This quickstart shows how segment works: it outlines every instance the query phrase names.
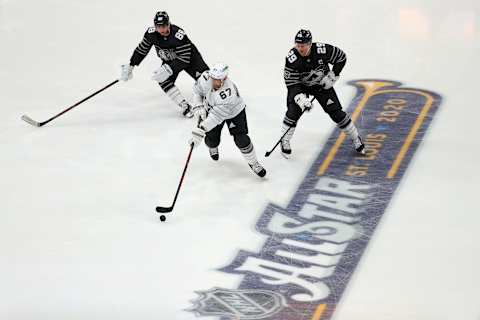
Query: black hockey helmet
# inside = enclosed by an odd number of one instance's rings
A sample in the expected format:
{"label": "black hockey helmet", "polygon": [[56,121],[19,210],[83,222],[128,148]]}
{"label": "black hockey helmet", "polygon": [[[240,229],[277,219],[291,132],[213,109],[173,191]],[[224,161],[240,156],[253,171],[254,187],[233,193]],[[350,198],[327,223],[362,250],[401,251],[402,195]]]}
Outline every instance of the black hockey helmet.
{"label": "black hockey helmet", "polygon": [[170,20],[168,15],[166,11],[159,11],[155,14],[154,21],[154,25],[168,25],[170,24]]}
{"label": "black hockey helmet", "polygon": [[311,43],[312,41],[312,35],[310,31],[305,29],[302,29],[298,31],[295,37],[295,43],[302,43],[300,44]]}

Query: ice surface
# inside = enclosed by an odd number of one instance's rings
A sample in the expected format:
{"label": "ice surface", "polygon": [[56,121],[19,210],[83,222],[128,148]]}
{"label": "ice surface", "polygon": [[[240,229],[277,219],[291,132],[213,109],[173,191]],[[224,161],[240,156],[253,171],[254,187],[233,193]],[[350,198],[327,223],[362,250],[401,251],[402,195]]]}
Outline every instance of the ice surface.
{"label": "ice surface", "polygon": [[[288,162],[276,152],[266,160],[263,155],[277,140],[285,107],[285,89],[282,77],[284,57],[291,46],[293,36],[299,27],[311,28],[315,40],[334,44],[345,50],[349,59],[336,89],[344,106],[348,106],[356,91],[347,81],[368,78],[397,80],[411,87],[433,90],[444,97],[441,106],[365,252],[334,315],[334,319],[446,319],[479,320],[480,314],[478,299],[480,261],[479,210],[475,198],[479,190],[477,122],[478,110],[479,2],[464,0],[448,3],[433,1],[351,1],[335,2],[309,1],[284,3],[277,1],[144,1],[140,2],[96,1],[5,1],[0,1],[0,111],[0,197],[2,204],[0,230],[0,318],[12,320],[49,319],[195,319],[194,313],[182,311],[190,306],[196,291],[214,287],[237,288],[243,277],[217,271],[231,262],[239,250],[258,252],[266,239],[254,228],[260,215],[270,202],[285,207],[329,136],[334,126],[319,107],[302,119],[292,143],[295,155]],[[152,52],[134,72],[133,80],[113,87],[44,127],[34,128],[19,119],[24,113],[41,122],[118,77],[121,63],[126,63],[157,10],[168,10],[173,22],[183,27],[210,65],[220,60],[230,65],[231,75],[248,105],[247,113],[251,137],[261,161],[269,172],[264,181],[253,175],[225,129],[220,148],[220,162],[212,162],[205,147],[196,149],[174,212],[162,224],[153,210],[158,205],[170,205],[188,150],[187,142],[193,122],[181,118],[177,109],[149,77],[159,62]],[[176,84],[189,95],[193,81],[183,73]]]}

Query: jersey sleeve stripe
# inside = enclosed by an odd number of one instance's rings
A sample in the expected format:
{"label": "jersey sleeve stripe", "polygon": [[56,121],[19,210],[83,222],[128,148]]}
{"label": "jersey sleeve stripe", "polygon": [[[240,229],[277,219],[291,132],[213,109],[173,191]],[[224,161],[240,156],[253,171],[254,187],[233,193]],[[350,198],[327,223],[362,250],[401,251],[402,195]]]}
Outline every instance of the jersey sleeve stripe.
{"label": "jersey sleeve stripe", "polygon": [[286,80],[286,86],[288,87],[293,86],[299,84],[301,84],[301,81],[291,81],[287,82]]}
{"label": "jersey sleeve stripe", "polygon": [[332,53],[330,58],[329,61],[331,63],[338,63],[344,61],[346,58],[346,56],[344,52],[340,49],[336,47],[333,47]]}
{"label": "jersey sleeve stripe", "polygon": [[144,37],[140,43],[135,50],[138,53],[143,56],[147,55],[149,51],[152,46],[152,44]]}
{"label": "jersey sleeve stripe", "polygon": [[177,59],[183,62],[188,64],[189,62],[190,64],[190,59],[186,59],[181,57],[178,57]]}
{"label": "jersey sleeve stripe", "polygon": [[337,61],[338,58],[341,53],[340,49],[337,49],[336,52],[335,56],[333,60],[336,61]]}
{"label": "jersey sleeve stripe", "polygon": [[140,49],[138,48],[136,48],[135,51],[144,56],[148,54],[148,52]]}
{"label": "jersey sleeve stripe", "polygon": [[183,54],[187,53],[190,54],[191,50],[190,48],[186,49],[176,50],[174,51],[178,54]]}
{"label": "jersey sleeve stripe", "polygon": [[334,55],[336,52],[336,47],[332,47],[332,50],[331,55],[329,59],[330,62],[333,62],[334,60]]}
{"label": "jersey sleeve stripe", "polygon": [[341,62],[345,60],[346,58],[346,54],[342,51],[338,58],[337,57],[337,62]]}

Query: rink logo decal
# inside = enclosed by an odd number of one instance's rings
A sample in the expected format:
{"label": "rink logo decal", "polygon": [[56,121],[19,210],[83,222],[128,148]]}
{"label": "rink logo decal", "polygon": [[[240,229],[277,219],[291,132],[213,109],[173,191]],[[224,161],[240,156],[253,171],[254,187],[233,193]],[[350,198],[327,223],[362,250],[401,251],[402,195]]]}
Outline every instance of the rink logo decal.
{"label": "rink logo decal", "polygon": [[197,316],[227,316],[244,319],[260,319],[272,316],[282,309],[285,305],[285,300],[283,296],[275,292],[266,290],[231,290],[219,288],[215,288],[207,291],[201,291],[197,292],[200,296],[199,300],[194,301],[195,306],[189,310],[195,312]]}
{"label": "rink logo decal", "polygon": [[[358,80],[348,83],[358,90],[348,109],[363,135],[366,148],[366,156],[356,155],[348,138],[336,128],[312,165],[286,208],[271,204],[267,206],[256,224],[256,230],[267,237],[259,252],[239,251],[231,263],[219,271],[243,276],[237,290],[216,289],[200,293],[203,298],[191,310],[200,315],[215,315],[225,319],[242,319],[323,320],[330,319],[364,251],[428,128],[441,101],[441,97],[433,92],[404,87],[398,82],[382,80]],[[274,305],[274,314],[268,314],[275,303],[265,297],[274,292],[285,300]],[[223,300],[217,292],[227,292],[229,299]]]}

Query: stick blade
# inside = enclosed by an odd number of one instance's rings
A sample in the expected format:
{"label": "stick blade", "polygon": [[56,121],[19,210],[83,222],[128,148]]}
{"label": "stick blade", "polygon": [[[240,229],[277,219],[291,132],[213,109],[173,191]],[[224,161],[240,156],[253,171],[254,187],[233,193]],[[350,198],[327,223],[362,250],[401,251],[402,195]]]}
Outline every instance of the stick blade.
{"label": "stick blade", "polygon": [[173,209],[173,207],[165,207],[157,206],[156,209],[157,212],[160,213],[167,213],[172,211]]}
{"label": "stick blade", "polygon": [[272,152],[266,151],[265,156],[265,157],[269,157],[271,153]]}
{"label": "stick blade", "polygon": [[21,119],[26,122],[34,126],[39,127],[42,125],[38,122],[32,119],[26,115],[22,115]]}

